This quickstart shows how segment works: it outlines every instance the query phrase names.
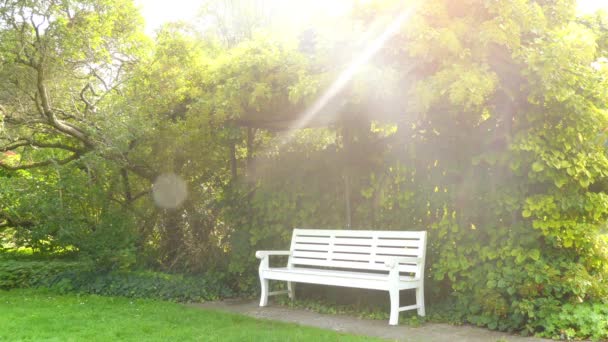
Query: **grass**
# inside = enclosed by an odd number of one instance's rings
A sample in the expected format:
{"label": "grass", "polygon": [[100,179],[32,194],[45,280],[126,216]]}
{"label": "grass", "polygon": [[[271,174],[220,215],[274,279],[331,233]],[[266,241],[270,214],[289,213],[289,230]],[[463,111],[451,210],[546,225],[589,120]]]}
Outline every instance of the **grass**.
{"label": "grass", "polygon": [[342,334],[336,332],[265,320],[258,320],[240,315],[199,309],[173,303],[149,300],[133,300],[122,298],[87,295],[60,295],[42,290],[13,290],[0,292],[0,341],[156,341],[347,341],[381,341],[371,338]]}

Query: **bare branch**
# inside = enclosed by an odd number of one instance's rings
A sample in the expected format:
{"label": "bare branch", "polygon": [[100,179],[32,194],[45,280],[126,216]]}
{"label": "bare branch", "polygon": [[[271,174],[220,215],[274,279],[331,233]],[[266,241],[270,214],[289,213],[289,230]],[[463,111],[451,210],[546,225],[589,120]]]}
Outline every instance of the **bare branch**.
{"label": "bare branch", "polygon": [[87,112],[91,112],[95,113],[96,109],[94,104],[93,104],[86,98],[85,93],[88,89],[93,95],[93,96],[97,96],[96,95],[90,83],[87,83],[82,89],[79,94],[80,98],[85,104],[85,113]]}
{"label": "bare branch", "polygon": [[37,82],[38,94],[43,112],[48,119],[50,124],[58,130],[79,140],[88,146],[92,146],[93,144],[85,133],[74,125],[65,122],[57,118],[50,104],[48,92],[45,83],[44,70],[41,66],[37,66]]}

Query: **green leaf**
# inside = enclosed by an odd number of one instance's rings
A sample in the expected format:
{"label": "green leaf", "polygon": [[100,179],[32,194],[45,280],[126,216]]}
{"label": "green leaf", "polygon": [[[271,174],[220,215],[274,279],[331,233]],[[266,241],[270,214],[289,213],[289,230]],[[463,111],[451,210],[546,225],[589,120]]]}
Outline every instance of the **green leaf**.
{"label": "green leaf", "polygon": [[540,259],[540,255],[541,255],[540,251],[538,249],[534,249],[529,252],[529,257],[534,260],[537,261]]}
{"label": "green leaf", "polygon": [[535,172],[540,172],[544,170],[544,165],[541,163],[537,161],[532,164],[532,170]]}

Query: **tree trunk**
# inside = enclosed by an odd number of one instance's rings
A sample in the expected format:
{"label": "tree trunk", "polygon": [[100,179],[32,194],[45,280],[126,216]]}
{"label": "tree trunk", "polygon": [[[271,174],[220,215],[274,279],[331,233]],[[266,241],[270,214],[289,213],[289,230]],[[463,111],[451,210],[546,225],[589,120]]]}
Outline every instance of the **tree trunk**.
{"label": "tree trunk", "polygon": [[231,170],[232,182],[236,181],[238,175],[237,168],[236,146],[236,142],[231,142],[230,145],[230,166]]}
{"label": "tree trunk", "polygon": [[246,161],[247,175],[250,182],[252,182],[255,178],[255,166],[253,161],[254,151],[254,142],[256,131],[256,129],[248,126],[247,131],[247,142]]}

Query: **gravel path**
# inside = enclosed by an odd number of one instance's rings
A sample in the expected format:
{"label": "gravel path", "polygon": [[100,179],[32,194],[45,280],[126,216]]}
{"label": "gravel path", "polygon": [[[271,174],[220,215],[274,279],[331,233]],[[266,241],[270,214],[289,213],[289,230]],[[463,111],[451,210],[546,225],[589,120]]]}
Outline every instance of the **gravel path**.
{"label": "gravel path", "polygon": [[454,326],[446,324],[426,323],[416,328],[403,325],[397,326],[389,326],[387,321],[364,319],[342,315],[333,315],[319,314],[308,310],[288,308],[271,304],[267,307],[260,308],[257,301],[245,300],[226,300],[228,301],[210,302],[202,304],[192,304],[197,307],[238,313],[260,319],[266,319],[293,323],[353,334],[384,338],[389,340],[406,341],[442,342],[446,341],[455,342],[474,342],[501,341],[517,342],[550,341],[545,339],[521,337],[470,326]]}

